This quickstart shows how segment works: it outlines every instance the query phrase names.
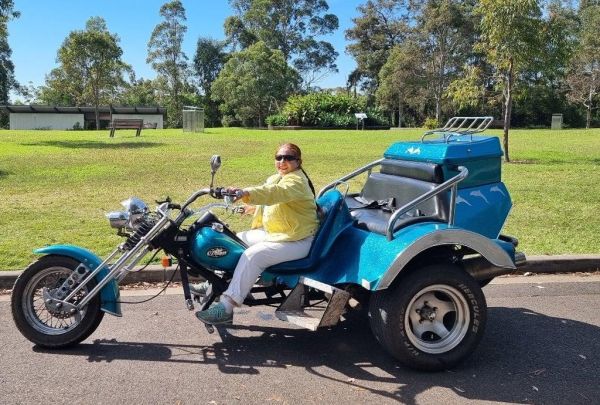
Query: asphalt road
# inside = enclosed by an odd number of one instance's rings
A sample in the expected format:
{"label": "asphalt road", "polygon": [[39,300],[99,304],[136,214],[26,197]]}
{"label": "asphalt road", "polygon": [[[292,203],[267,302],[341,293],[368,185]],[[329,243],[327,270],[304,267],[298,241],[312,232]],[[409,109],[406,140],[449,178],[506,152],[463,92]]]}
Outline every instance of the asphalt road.
{"label": "asphalt road", "polygon": [[380,348],[368,329],[368,323],[345,321],[335,328],[314,332],[304,331],[274,319],[271,308],[243,308],[235,314],[235,326],[209,335],[190,312],[185,309],[181,295],[164,295],[148,303],[124,307],[123,318],[107,316],[96,332],[86,341],[74,349],[62,351],[45,351],[35,347],[19,335],[11,319],[8,296],[0,297],[0,402],[4,404],[29,403],[184,403],[372,403],[443,404],[503,402],[507,403],[580,404],[600,402],[600,276],[573,276],[522,277],[496,280],[484,289],[488,302],[488,325],[483,340],[474,354],[456,369],[437,373],[416,372],[398,365]]}

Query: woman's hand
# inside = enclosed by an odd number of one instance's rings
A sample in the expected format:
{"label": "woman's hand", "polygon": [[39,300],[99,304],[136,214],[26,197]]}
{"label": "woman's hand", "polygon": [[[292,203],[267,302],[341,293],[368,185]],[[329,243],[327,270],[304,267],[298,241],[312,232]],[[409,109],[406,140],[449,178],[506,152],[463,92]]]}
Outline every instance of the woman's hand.
{"label": "woman's hand", "polygon": [[228,187],[225,191],[229,194],[235,194],[234,201],[233,199],[234,202],[239,200],[246,196],[250,195],[249,194],[248,192],[243,190],[243,189],[232,187]]}
{"label": "woman's hand", "polygon": [[254,214],[256,211],[256,206],[254,205],[248,205],[244,204],[242,207],[243,211],[242,210],[242,215],[254,215]]}

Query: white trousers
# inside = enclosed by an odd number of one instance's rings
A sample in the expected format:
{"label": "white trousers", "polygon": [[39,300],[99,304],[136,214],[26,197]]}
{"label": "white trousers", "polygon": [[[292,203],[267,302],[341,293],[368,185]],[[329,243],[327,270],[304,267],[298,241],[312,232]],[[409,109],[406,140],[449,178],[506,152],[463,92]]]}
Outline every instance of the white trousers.
{"label": "white trousers", "polygon": [[265,241],[266,237],[266,232],[261,229],[256,229],[238,233],[237,236],[250,246],[242,254],[236,267],[231,281],[227,290],[223,293],[238,305],[241,305],[253,286],[260,274],[267,268],[273,265],[287,261],[295,260],[303,258],[308,255],[314,237],[312,236],[306,238],[298,241],[282,242],[271,242]]}

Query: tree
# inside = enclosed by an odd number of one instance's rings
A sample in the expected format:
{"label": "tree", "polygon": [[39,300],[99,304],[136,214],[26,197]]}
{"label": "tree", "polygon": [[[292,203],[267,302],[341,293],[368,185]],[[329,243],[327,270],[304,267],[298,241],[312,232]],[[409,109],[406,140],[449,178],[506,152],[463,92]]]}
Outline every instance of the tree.
{"label": "tree", "polygon": [[257,41],[262,41],[270,48],[280,50],[283,54],[285,60],[291,62],[304,79],[304,87],[309,88],[326,74],[338,70],[335,61],[338,54],[329,42],[318,40],[318,37],[332,33],[337,29],[339,24],[337,16],[327,13],[329,7],[326,0],[230,0],[230,4],[236,12],[236,16],[230,17],[225,21],[225,30],[229,40],[233,43],[240,45],[244,48]]}
{"label": "tree", "polygon": [[133,73],[129,79],[129,84],[125,86],[118,99],[119,104],[126,106],[156,106],[160,105],[158,98],[159,96],[156,90],[160,85],[155,80],[143,79],[144,78],[137,79]]}
{"label": "tree", "polygon": [[146,60],[164,81],[169,96],[168,111],[168,125],[172,127],[182,127],[182,103],[180,95],[187,79],[187,58],[182,49],[183,38],[187,28],[184,24],[186,20],[185,10],[180,0],[175,0],[162,5],[159,12],[164,20],[155,27],[148,43],[148,55]]}
{"label": "tree", "polygon": [[[19,89],[19,85],[14,76],[14,65],[11,59],[12,51],[8,43],[8,22],[19,17],[20,13],[14,10],[14,4],[13,0],[0,0],[0,103],[4,104],[8,104],[10,91]],[[7,125],[7,119],[4,115],[2,118],[2,126]]]}
{"label": "tree", "polygon": [[504,114],[503,143],[506,162],[510,161],[509,148],[509,133],[515,77],[530,64],[542,55],[539,53],[543,50],[541,38],[542,27],[541,12],[538,0],[481,0],[475,8],[475,12],[481,17],[481,36],[474,48],[484,54],[488,61],[494,68],[502,83],[504,106]]}
{"label": "tree", "polygon": [[203,103],[205,110],[205,119],[208,126],[213,126],[217,125],[219,121],[218,106],[215,101],[211,99],[211,87],[225,63],[228,56],[224,49],[226,45],[224,42],[215,40],[208,38],[199,38],[197,44],[196,52],[193,66],[198,84],[204,97]]}
{"label": "tree", "polygon": [[49,101],[54,100],[62,103],[66,102],[78,105],[92,104],[95,108],[96,129],[99,129],[99,105],[103,103],[109,103],[116,98],[116,93],[125,84],[123,76],[126,72],[130,71],[130,67],[121,60],[122,50],[118,44],[119,40],[118,36],[109,32],[104,19],[100,17],[92,17],[87,21],[85,30],[79,31],[72,31],[64,41],[58,51],[57,60],[60,66],[54,69],[46,78],[46,86],[42,89],[41,98]]}
{"label": "tree", "polygon": [[402,126],[403,117],[402,113],[405,105],[409,104],[416,107],[423,104],[426,96],[425,91],[427,78],[422,59],[421,50],[418,44],[412,41],[405,41],[401,45],[397,45],[392,51],[388,59],[380,71],[379,76],[379,86],[376,92],[376,98],[379,105],[386,107],[393,111],[396,105],[398,109],[398,127]]}
{"label": "tree", "polygon": [[570,101],[583,105],[586,110],[586,128],[590,128],[592,112],[597,107],[600,90],[600,5],[591,5],[581,9],[581,16],[580,41],[570,65],[569,73],[566,80],[568,88],[568,97]]}
{"label": "tree", "polygon": [[362,78],[365,82],[365,88],[372,93],[376,90],[378,84],[379,72],[387,60],[392,49],[408,37],[411,31],[410,23],[412,12],[407,0],[368,0],[367,3],[358,7],[360,16],[352,19],[354,26],[344,32],[346,39],[353,42],[345,48],[349,54],[353,56],[357,63],[357,68],[362,74]]}
{"label": "tree", "polygon": [[473,22],[470,16],[472,10],[468,2],[453,0],[429,0],[424,3],[417,14],[416,40],[420,43],[422,58],[429,78],[426,82],[428,86],[435,105],[435,118],[439,125],[441,121],[442,102],[449,84],[452,80],[458,76],[465,62],[471,55],[472,44],[475,40]]}
{"label": "tree", "polygon": [[298,73],[287,65],[282,51],[270,49],[264,42],[260,41],[244,50],[233,54],[224,66],[211,88],[213,100],[221,102],[220,108],[224,115],[234,114],[235,118],[244,122],[254,122],[261,126],[265,117],[277,109],[284,100],[297,89],[300,79]]}

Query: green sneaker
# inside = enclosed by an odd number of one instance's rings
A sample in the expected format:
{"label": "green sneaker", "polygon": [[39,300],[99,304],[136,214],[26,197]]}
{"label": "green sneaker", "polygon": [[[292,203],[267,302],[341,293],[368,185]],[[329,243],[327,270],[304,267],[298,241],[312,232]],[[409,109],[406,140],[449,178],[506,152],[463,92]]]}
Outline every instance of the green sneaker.
{"label": "green sneaker", "polygon": [[203,282],[195,284],[190,284],[189,286],[190,292],[194,295],[202,296],[202,297],[206,296],[206,294],[210,286],[210,284],[207,280]]}
{"label": "green sneaker", "polygon": [[225,306],[221,303],[216,303],[208,309],[203,311],[199,311],[195,314],[198,319],[203,322],[211,325],[228,324],[232,323],[233,319],[233,313],[227,313]]}

